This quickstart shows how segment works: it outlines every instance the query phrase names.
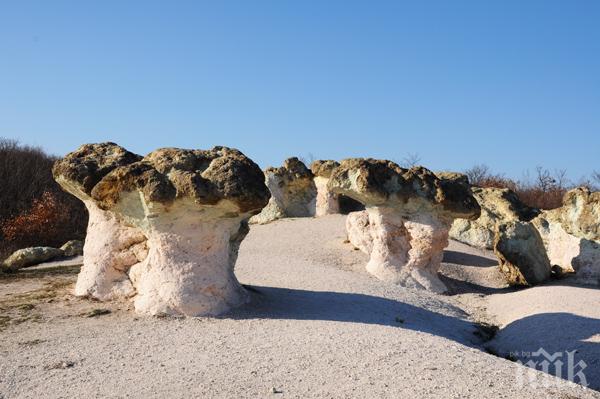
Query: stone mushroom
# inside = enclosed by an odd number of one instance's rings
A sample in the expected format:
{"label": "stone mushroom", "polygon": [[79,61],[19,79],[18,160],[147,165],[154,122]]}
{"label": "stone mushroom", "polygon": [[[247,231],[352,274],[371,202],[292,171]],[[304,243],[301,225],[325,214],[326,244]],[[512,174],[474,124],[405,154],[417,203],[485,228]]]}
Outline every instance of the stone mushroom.
{"label": "stone mushroom", "polygon": [[305,164],[296,157],[285,159],[283,166],[278,168],[270,167],[264,171],[264,178],[271,195],[268,205],[262,211],[262,212],[251,219],[251,223],[265,224],[275,220],[287,217],[311,217],[315,215],[315,203],[317,191],[311,170],[307,168]]}
{"label": "stone mushroom", "polygon": [[[211,150],[188,150],[169,148],[156,150],[143,158],[114,168],[95,184],[88,195],[96,207],[115,218],[120,226],[125,226],[143,239],[144,246],[148,250],[139,256],[135,253],[117,268],[130,284],[136,311],[149,314],[213,315],[221,313],[244,302],[247,295],[235,277],[233,271],[239,245],[248,232],[247,219],[265,206],[269,197],[262,173],[256,164],[237,150],[224,147],[216,147]],[[56,166],[55,173],[59,182],[67,180],[61,177],[60,168]]]}
{"label": "stone mushroom", "polygon": [[338,195],[330,191],[327,186],[330,177],[333,171],[339,164],[338,162],[331,160],[317,160],[312,162],[310,168],[314,176],[314,181],[317,191],[315,216],[319,217],[329,214],[335,214],[340,213],[339,200]]}
{"label": "stone mushroom", "polygon": [[89,296],[102,301],[133,296],[135,291],[127,274],[128,269],[134,264],[144,259],[147,253],[146,238],[140,230],[134,227],[124,225],[114,213],[100,209],[91,196],[92,189],[105,176],[116,168],[139,161],[143,158],[113,143],[101,143],[99,144],[86,144],[55,163],[53,170],[54,177],[64,190],[79,198],[85,205],[89,214],[87,233],[84,245],[84,256],[83,265],[75,287],[75,296]]}
{"label": "stone mushroom", "polygon": [[390,161],[370,159],[346,159],[333,171],[327,187],[334,193],[348,196],[364,204],[368,215],[368,228],[364,227],[366,222],[359,217],[357,225],[372,237],[372,245],[366,270],[380,279],[413,288],[427,289],[436,292],[445,292],[446,288],[437,275],[443,255],[443,250],[448,244],[448,231],[454,218],[475,218],[479,216],[480,208],[471,194],[469,186],[457,179],[440,179],[430,171],[422,167],[405,169]]}

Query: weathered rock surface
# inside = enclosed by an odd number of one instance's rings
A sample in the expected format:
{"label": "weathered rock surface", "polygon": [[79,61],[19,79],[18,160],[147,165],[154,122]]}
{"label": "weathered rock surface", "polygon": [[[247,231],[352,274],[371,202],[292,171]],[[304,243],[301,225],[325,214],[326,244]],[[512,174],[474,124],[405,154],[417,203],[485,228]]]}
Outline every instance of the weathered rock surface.
{"label": "weathered rock surface", "polygon": [[216,147],[211,150],[186,150],[171,148],[159,149],[141,158],[112,143],[83,146],[57,163],[54,168],[55,179],[68,191],[84,201],[91,215],[84,250],[84,264],[76,286],[76,295],[87,295],[103,300],[132,296],[137,312],[152,314],[210,315],[221,313],[246,301],[246,294],[233,274],[238,247],[247,232],[247,220],[267,203],[269,195],[263,180],[264,176],[256,164],[235,149]]}
{"label": "weathered rock surface", "polygon": [[314,176],[314,181],[317,191],[315,216],[319,217],[329,214],[336,214],[340,212],[340,208],[338,195],[330,191],[327,185],[333,171],[339,164],[338,162],[331,160],[316,160],[311,165],[311,170]]}
{"label": "weathered rock surface", "polygon": [[586,188],[580,187],[566,193],[563,199],[563,206],[560,213],[561,222],[565,230],[570,234],[590,241],[600,242],[600,191],[592,192]]}
{"label": "weathered rock surface", "polygon": [[435,174],[439,179],[452,182],[454,183],[461,184],[465,186],[470,186],[468,176],[462,173],[449,171],[444,171],[440,172],[436,172]]}
{"label": "weathered rock surface", "polygon": [[515,193],[508,189],[492,188],[484,188],[472,187],[473,195],[481,208],[481,213],[480,217],[474,220],[462,219],[456,219],[453,223],[449,233],[451,238],[475,247],[485,249],[493,249],[494,243],[494,238],[497,225],[515,221],[528,221],[535,217],[538,211],[527,206],[521,202]]}
{"label": "weathered rock surface", "polygon": [[79,240],[70,240],[64,244],[60,248],[63,252],[65,257],[70,257],[83,255],[83,252],[84,242]]}
{"label": "weathered rock surface", "polygon": [[18,250],[13,253],[6,259],[2,263],[2,270],[15,271],[19,269],[39,264],[63,256],[63,250],[51,247],[31,247]]}
{"label": "weathered rock surface", "polygon": [[[348,223],[350,240],[358,248],[369,250],[367,231],[372,239],[370,259],[366,267],[370,273],[383,280],[414,288],[421,288],[443,293],[447,289],[437,276],[444,249],[448,243],[448,231],[454,217],[475,218],[479,216],[479,208],[467,185],[452,179],[444,180],[422,167],[405,169],[390,161],[369,159],[346,159],[332,173],[328,186],[333,193],[345,195],[363,203],[367,207],[366,214],[352,215]],[[366,220],[368,215],[368,229]]]}
{"label": "weathered rock surface", "polygon": [[592,193],[584,188],[577,188],[565,194],[562,207],[551,211],[545,211],[532,221],[538,230],[542,238],[551,264],[560,267],[563,273],[575,272],[578,283],[597,285],[600,284],[600,241],[597,236],[600,219],[598,193]]}
{"label": "weathered rock surface", "polygon": [[494,251],[498,257],[500,262],[500,269],[509,284],[514,285],[534,285],[542,282],[548,279],[551,274],[551,265],[549,260],[541,237],[534,225],[528,222],[513,221],[497,225],[497,231],[495,236]]}
{"label": "weathered rock surface", "polygon": [[315,215],[317,190],[312,172],[297,157],[285,159],[284,165],[278,168],[268,168],[264,173],[265,182],[271,194],[269,202],[258,215],[254,216],[250,221],[251,223],[264,224],[281,218],[290,217],[310,217]]}
{"label": "weathered rock surface", "polygon": [[369,219],[369,213],[366,211],[359,211],[348,213],[346,220],[346,231],[349,242],[356,248],[365,253],[370,255],[373,248],[373,238],[371,235],[371,229]]}

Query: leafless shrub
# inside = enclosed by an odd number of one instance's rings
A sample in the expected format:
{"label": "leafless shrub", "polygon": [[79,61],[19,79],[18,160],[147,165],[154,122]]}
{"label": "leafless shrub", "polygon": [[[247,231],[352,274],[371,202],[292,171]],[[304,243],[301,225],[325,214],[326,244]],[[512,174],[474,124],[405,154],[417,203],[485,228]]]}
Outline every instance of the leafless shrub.
{"label": "leafless shrub", "polygon": [[600,171],[593,171],[591,177],[592,182],[593,180],[594,188],[596,189],[600,188]]}
{"label": "leafless shrub", "polygon": [[515,192],[524,203],[530,207],[542,209],[553,209],[561,206],[563,197],[565,192],[572,187],[567,177],[566,170],[555,170],[553,173],[542,167],[537,167],[533,179],[528,172],[522,180],[514,180],[498,174],[491,173],[488,166],[479,164],[469,169],[464,173],[468,176],[472,185],[482,187],[508,188]]}
{"label": "leafless shrub", "polygon": [[483,181],[487,179],[490,174],[490,170],[488,166],[484,164],[478,164],[468,169],[463,173],[468,177],[469,181],[472,185],[479,186],[481,185]]}
{"label": "leafless shrub", "polygon": [[[15,140],[0,138],[0,260],[13,250],[32,245],[59,245],[70,239],[83,238],[87,221],[87,212],[81,202],[71,195],[64,192],[53,179],[51,169],[56,157],[45,154],[40,148],[21,145]],[[40,212],[44,201],[48,202],[44,212]],[[46,217],[41,219],[37,217],[43,213]]]}
{"label": "leafless shrub", "polygon": [[405,168],[411,168],[419,165],[420,164],[422,159],[418,153],[408,153],[402,160],[402,161],[400,165]]}

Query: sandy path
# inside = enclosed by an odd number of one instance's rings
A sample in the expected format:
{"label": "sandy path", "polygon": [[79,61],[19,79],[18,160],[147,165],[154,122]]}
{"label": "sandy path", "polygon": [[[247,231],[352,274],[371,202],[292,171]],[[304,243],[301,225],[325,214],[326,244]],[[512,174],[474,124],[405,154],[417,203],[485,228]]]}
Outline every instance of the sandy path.
{"label": "sandy path", "polygon": [[[240,281],[255,290],[252,303],[221,318],[167,319],[137,317],[116,305],[96,304],[64,296],[43,305],[44,317],[40,322],[25,322],[0,331],[0,398],[111,397],[271,397],[275,398],[348,397],[530,398],[534,397],[571,398],[600,397],[598,393],[552,378],[550,387],[520,386],[514,380],[524,369],[513,362],[480,351],[476,327],[460,307],[460,296],[446,297],[407,290],[375,280],[363,271],[365,256],[344,243],[344,217],[336,215],[317,219],[285,220],[263,226],[254,226],[242,245],[236,271]],[[90,318],[78,316],[81,308],[108,307],[114,312],[104,316]],[[536,382],[549,381],[540,373],[536,373]]]}

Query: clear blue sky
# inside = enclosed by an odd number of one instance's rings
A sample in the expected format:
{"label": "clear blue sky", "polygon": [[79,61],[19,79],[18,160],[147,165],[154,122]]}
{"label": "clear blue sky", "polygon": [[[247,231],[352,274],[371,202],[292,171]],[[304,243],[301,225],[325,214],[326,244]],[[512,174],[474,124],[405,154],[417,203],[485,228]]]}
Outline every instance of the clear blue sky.
{"label": "clear blue sky", "polygon": [[362,156],[400,160],[408,153],[419,153],[423,164],[432,169],[462,170],[478,162],[515,178],[537,165],[567,169],[573,179],[600,168],[600,1],[363,1],[69,1],[38,1],[12,0],[0,4],[0,135],[40,146],[55,154],[65,154],[83,143],[111,140],[141,154],[162,146],[205,148],[220,144],[239,148],[262,166],[277,165],[289,155],[333,159]]}

